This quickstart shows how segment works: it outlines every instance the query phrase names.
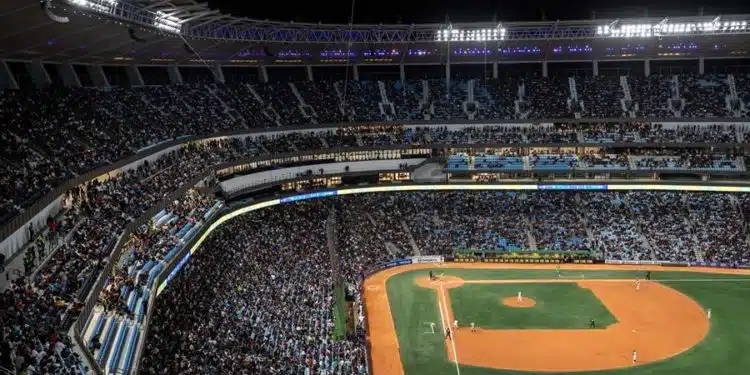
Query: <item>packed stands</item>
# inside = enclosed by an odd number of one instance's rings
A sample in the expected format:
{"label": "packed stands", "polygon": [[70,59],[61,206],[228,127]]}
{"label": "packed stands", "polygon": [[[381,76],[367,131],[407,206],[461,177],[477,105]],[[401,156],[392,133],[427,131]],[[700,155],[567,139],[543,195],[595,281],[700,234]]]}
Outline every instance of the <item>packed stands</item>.
{"label": "packed stands", "polygon": [[255,90],[259,95],[264,103],[270,107],[274,114],[278,115],[281,123],[285,125],[306,125],[311,122],[301,113],[299,100],[295,96],[289,84],[284,82],[279,83],[258,85],[254,86]]}
{"label": "packed stands", "polygon": [[726,100],[729,93],[726,75],[715,75],[708,74],[704,75],[684,75],[680,76],[680,97],[686,101],[682,113],[683,117],[699,118],[730,117],[729,107]]}
{"label": "packed stands", "polygon": [[402,81],[386,81],[387,98],[394,104],[397,120],[423,120],[424,118],[421,107],[421,103],[423,98],[423,81],[419,80],[408,80]]}
{"label": "packed stands", "polygon": [[313,112],[315,120],[319,123],[334,123],[342,121],[344,118],[341,109],[341,102],[332,83],[325,81],[306,81],[294,83],[306,104],[310,106]]}
{"label": "packed stands", "polygon": [[624,97],[620,83],[619,77],[600,76],[592,77],[575,78],[577,86],[578,99],[582,101],[584,109],[582,116],[588,118],[613,118],[626,117],[622,107],[621,101]]}
{"label": "packed stands", "polygon": [[629,76],[628,79],[632,94],[633,101],[637,104],[638,108],[637,117],[669,118],[674,116],[674,112],[669,108],[668,101],[672,99],[674,94],[671,77],[664,76],[656,74],[652,74],[647,77],[639,76]]}
{"label": "packed stands", "polygon": [[476,120],[501,119],[511,119],[516,118],[515,102],[518,98],[519,87],[517,79],[509,78],[507,79],[480,79],[474,80],[474,92],[475,100],[478,105]]}
{"label": "packed stands", "polygon": [[[145,374],[179,373],[187,375],[213,373],[256,374],[260,373],[281,374],[322,373],[363,373],[365,365],[364,335],[341,341],[332,341],[332,278],[324,224],[327,214],[324,203],[316,202],[275,208],[236,218],[213,235],[157,302],[146,345],[144,362],[140,371]],[[345,262],[345,268],[352,267],[351,262]]]}
{"label": "packed stands", "polygon": [[361,122],[386,119],[379,106],[381,99],[378,83],[371,81],[349,81],[345,83],[340,82],[340,90],[345,94],[346,104],[351,114],[349,121]]}
{"label": "packed stands", "polygon": [[570,97],[570,91],[567,79],[556,77],[549,77],[547,78],[527,79],[523,81],[524,94],[524,100],[527,106],[528,118],[573,118],[573,113],[568,104],[568,100]]}
{"label": "packed stands", "polygon": [[429,90],[429,100],[434,108],[434,118],[441,119],[468,119],[467,115],[464,109],[464,102],[468,101],[467,86],[467,81],[461,81],[451,80],[447,87],[445,80],[428,80]]}

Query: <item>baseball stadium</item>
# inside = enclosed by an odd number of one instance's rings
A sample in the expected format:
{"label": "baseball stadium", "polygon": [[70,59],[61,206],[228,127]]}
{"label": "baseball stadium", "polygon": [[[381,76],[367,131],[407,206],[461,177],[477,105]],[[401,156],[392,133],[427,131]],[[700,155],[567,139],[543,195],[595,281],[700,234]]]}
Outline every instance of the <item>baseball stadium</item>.
{"label": "baseball stadium", "polygon": [[746,375],[750,362],[750,126],[750,6],[737,3],[692,4],[689,0],[670,10],[660,4],[487,4],[480,1],[419,3],[351,1],[261,5],[229,0],[4,0],[0,2],[0,366],[0,375],[518,375],[529,374],[664,375]]}

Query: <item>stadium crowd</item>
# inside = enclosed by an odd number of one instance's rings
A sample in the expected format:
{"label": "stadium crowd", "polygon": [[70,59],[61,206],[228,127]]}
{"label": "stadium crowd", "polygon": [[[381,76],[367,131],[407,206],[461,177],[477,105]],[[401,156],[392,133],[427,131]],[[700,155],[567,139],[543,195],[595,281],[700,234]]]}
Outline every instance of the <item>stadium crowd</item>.
{"label": "stadium crowd", "polygon": [[208,373],[259,374],[365,374],[364,335],[341,341],[332,341],[333,318],[332,273],[326,244],[325,221],[328,213],[322,201],[263,210],[234,219],[214,234],[159,299],[153,316],[142,369],[143,374],[204,374]]}
{"label": "stadium crowd", "polygon": [[[428,112],[435,120],[465,118],[466,81],[455,80],[447,87],[439,81],[384,82],[385,98],[376,82],[325,82],[219,85],[211,83],[104,90],[81,89],[5,92],[0,97],[0,123],[4,126],[0,156],[0,224],[13,217],[65,180],[130,156],[145,148],[178,137],[235,130],[342,121],[383,121],[379,103],[384,98],[395,105],[395,120],[422,119]],[[2,360],[10,359],[17,370],[29,373],[74,373],[77,361],[64,332],[78,315],[83,298],[109,259],[111,248],[125,226],[217,163],[257,156],[339,147],[448,143],[474,144],[569,143],[587,142],[598,143],[693,142],[722,143],[748,139],[747,131],[726,125],[670,127],[642,122],[618,124],[557,124],[547,127],[513,125],[463,128],[380,126],[317,132],[310,131],[193,143],[103,181],[83,184],[66,193],[63,217],[47,221],[53,235],[33,247],[26,274],[2,294]],[[414,252],[446,254],[457,248],[586,250],[605,251],[620,259],[710,260],[749,263],[744,219],[750,212],[750,200],[742,195],[637,192],[618,195],[561,193],[547,196],[524,193],[416,193],[341,200],[347,214],[341,217],[344,271],[351,280],[367,265]],[[232,371],[243,373],[262,366],[281,374],[305,371],[334,374],[362,372],[363,358],[362,340],[330,342],[330,282],[326,283],[324,230],[315,226],[325,220],[312,204],[262,211],[257,218],[240,218],[231,233],[241,233],[241,241],[229,242],[217,235],[206,247],[227,248],[226,252],[205,251],[185,273],[206,281],[228,285],[222,305],[209,302],[220,290],[180,278],[169,295],[175,306],[157,309],[157,321],[175,320],[183,326],[173,332],[157,329],[149,343],[155,354],[149,367],[154,374],[165,367],[185,374]],[[572,117],[567,81],[556,78],[474,84],[479,119],[516,118],[515,99],[524,102],[519,111],[530,118]],[[682,79],[683,117],[726,116],[722,82],[717,77],[689,77]],[[669,77],[630,78],[640,116],[674,117],[666,102],[676,95]],[[732,166],[734,155],[702,151],[676,153],[670,150],[638,158],[638,168]],[[617,82],[584,80],[578,95],[591,115],[619,117],[618,94],[599,90],[615,91]],[[132,244],[130,265],[161,257],[174,239],[158,231],[142,233]],[[596,165],[627,165],[620,155],[589,153],[582,161]],[[244,264],[257,274],[244,280],[245,270],[205,275],[196,269],[218,269],[226,264]],[[195,316],[180,317],[182,292],[199,295]],[[172,344],[172,338],[199,338],[204,331],[226,331],[220,339]],[[183,214],[205,210],[212,201],[192,198],[186,208],[172,207]],[[195,319],[201,311],[226,313],[214,324]],[[112,285],[138,282],[124,276],[118,267]],[[290,305],[302,303],[317,313],[303,316]],[[101,302],[117,310],[117,297],[105,293]],[[253,284],[270,279],[277,289],[252,289]],[[192,353],[210,352],[201,363],[193,363]],[[300,282],[311,275],[319,276],[320,285]],[[234,345],[244,345],[243,356],[233,351]],[[253,309],[268,298],[275,304]],[[262,250],[279,250],[272,256]],[[251,364],[241,369],[235,362]],[[373,226],[356,225],[366,220]],[[254,327],[243,333],[244,324]],[[29,228],[31,235],[42,228]],[[242,228],[257,228],[257,234]],[[253,246],[256,253],[243,252]]]}
{"label": "stadium crowd", "polygon": [[[216,160],[227,161],[237,158],[280,153],[286,153],[338,147],[445,144],[575,144],[581,141],[605,145],[613,143],[732,143],[745,137],[748,132],[733,125],[692,125],[668,126],[643,122],[628,123],[601,123],[557,124],[546,126],[506,125],[471,126],[460,128],[450,128],[437,126],[407,127],[400,125],[368,126],[341,128],[336,131],[303,131],[246,137],[242,140],[224,140],[218,149],[227,153],[216,156]],[[106,140],[97,141],[87,138],[88,131],[81,130],[78,136],[67,139],[65,143],[86,148],[85,154],[92,157],[79,159],[71,165],[67,156],[62,160],[55,151],[50,151],[44,144],[34,143],[18,135],[12,130],[3,134],[3,140],[13,147],[6,148],[0,157],[10,162],[1,167],[5,172],[0,179],[3,199],[0,203],[0,222],[6,221],[32,204],[44,194],[57,185],[75,175],[126,156],[149,144],[153,138],[146,138],[148,131],[133,129],[142,132],[141,143],[136,143],[121,149],[116,146],[114,152],[107,147],[87,148],[82,145],[97,144],[103,145]],[[89,163],[85,160],[106,160],[106,162]],[[176,129],[167,136],[175,136],[179,133]],[[66,146],[61,145],[55,146],[64,151]],[[61,137],[70,137],[66,132]]]}
{"label": "stadium crowd", "polygon": [[641,260],[720,261],[734,263],[750,261],[740,209],[750,202],[745,196],[725,194],[638,192],[413,192],[339,197],[290,204],[248,213],[230,222],[214,233],[157,303],[143,369],[148,374],[186,373],[252,373],[263,370],[276,374],[360,374],[364,369],[364,342],[360,334],[341,341],[332,341],[332,274],[325,229],[329,210],[336,207],[339,243],[338,256],[344,277],[358,285],[363,269],[412,254],[449,254],[458,249],[492,251],[552,249],[560,251],[599,251],[610,259]]}

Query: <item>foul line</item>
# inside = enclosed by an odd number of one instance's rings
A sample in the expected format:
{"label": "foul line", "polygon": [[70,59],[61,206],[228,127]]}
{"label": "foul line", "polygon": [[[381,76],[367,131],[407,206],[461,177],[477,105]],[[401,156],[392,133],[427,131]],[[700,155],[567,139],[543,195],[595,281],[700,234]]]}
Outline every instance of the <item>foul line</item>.
{"label": "foul line", "polygon": [[[637,278],[629,279],[608,279],[586,278],[579,279],[571,278],[567,278],[563,279],[498,279],[476,280],[448,281],[446,285],[465,284],[495,284],[512,283],[516,284],[521,283],[575,283],[580,281],[589,282],[634,282]],[[651,279],[652,282],[663,282],[667,283],[672,282],[750,282],[750,278],[731,278],[697,279]],[[641,278],[640,281],[650,281],[645,279]]]}
{"label": "foul line", "polygon": [[[440,288],[441,294],[438,299],[440,309],[441,317],[443,322],[444,332],[445,330],[445,319],[449,319],[448,316],[447,299],[445,298],[445,294],[443,284],[441,280],[440,284]],[[455,366],[456,366],[457,375],[460,375],[460,370],[459,366],[456,346],[455,342],[456,338],[456,334],[452,329],[450,325],[450,321],[448,321],[448,328],[451,332],[451,337],[450,339],[452,346],[454,357]],[[443,312],[443,308],[444,304],[446,310],[444,316]]]}

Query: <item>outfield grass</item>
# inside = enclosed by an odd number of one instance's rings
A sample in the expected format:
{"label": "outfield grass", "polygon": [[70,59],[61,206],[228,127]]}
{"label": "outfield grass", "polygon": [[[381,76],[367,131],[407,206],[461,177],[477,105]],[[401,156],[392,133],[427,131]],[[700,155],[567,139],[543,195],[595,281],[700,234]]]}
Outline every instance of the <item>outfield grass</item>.
{"label": "outfield grass", "polygon": [[[590,372],[584,374],[609,375],[738,375],[750,374],[750,289],[750,276],[673,272],[652,272],[652,279],[657,280],[689,296],[706,308],[711,308],[713,312],[710,331],[706,339],[682,355],[663,361],[627,369]],[[456,374],[455,364],[448,361],[442,334],[425,334],[427,328],[422,322],[434,321],[441,330],[436,291],[415,286],[415,277],[427,275],[428,269],[403,273],[390,278],[387,283],[387,290],[399,342],[401,358],[406,375]],[[445,267],[432,270],[437,272],[473,280],[484,279],[551,279],[557,277],[555,270],[486,270],[452,269]],[[586,279],[609,278],[643,278],[644,271],[563,271],[563,275],[585,273]],[[513,375],[533,373],[460,366],[461,375]],[[720,279],[745,279],[749,281],[720,281]],[[672,281],[668,280],[700,280],[696,281]]]}
{"label": "outfield grass", "polygon": [[[511,284],[466,284],[457,288],[450,289],[451,306],[456,320],[464,326],[472,322],[484,329],[589,329],[591,319],[595,319],[598,329],[602,329],[618,321],[592,292],[572,283],[539,283]],[[537,304],[531,308],[521,308],[506,306],[501,303],[501,299],[507,297],[515,298],[520,290],[524,297],[533,299]]]}

